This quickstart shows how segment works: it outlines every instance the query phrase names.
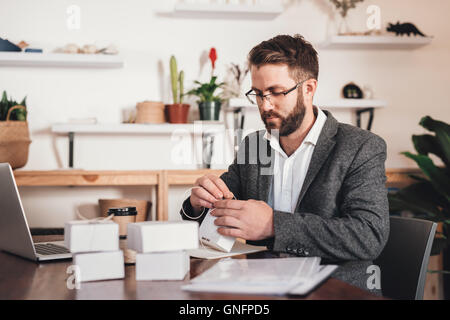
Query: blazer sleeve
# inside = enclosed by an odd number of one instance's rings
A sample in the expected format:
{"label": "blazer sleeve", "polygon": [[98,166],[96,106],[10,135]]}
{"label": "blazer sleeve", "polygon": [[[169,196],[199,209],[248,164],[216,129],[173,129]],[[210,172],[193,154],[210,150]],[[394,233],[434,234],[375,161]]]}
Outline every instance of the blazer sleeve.
{"label": "blazer sleeve", "polygon": [[379,255],[387,240],[389,233],[389,213],[385,172],[386,144],[382,138],[372,134],[359,148],[345,177],[339,193],[338,216],[330,218],[325,218],[313,213],[303,212],[293,214],[274,210],[274,229],[275,233],[273,249],[277,251],[296,253],[301,256],[316,256],[334,261],[345,260],[373,260]]}
{"label": "blazer sleeve", "polygon": [[[241,188],[241,179],[239,170],[239,166],[237,162],[238,157],[236,157],[233,162],[228,168],[228,171],[224,172],[220,177],[225,183],[229,189],[234,195],[237,200],[241,198],[240,192]],[[180,210],[180,214],[184,220],[198,221],[200,225],[206,213],[204,214],[195,215],[192,207],[190,201],[190,196],[182,203],[182,210]],[[239,148],[240,152],[245,151]],[[187,214],[182,213],[184,208],[184,212]],[[190,217],[186,216],[189,215]]]}

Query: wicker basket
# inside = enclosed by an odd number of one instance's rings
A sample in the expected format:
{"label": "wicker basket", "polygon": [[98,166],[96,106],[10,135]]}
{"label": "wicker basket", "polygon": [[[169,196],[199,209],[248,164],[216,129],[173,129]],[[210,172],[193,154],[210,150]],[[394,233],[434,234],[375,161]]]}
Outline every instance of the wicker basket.
{"label": "wicker basket", "polygon": [[26,121],[14,121],[10,120],[11,112],[16,109],[25,109],[24,106],[17,105],[9,109],[7,116],[6,121],[0,121],[0,162],[8,162],[13,169],[20,168],[26,165],[28,160],[29,146],[31,142],[29,133],[28,124]]}
{"label": "wicker basket", "polygon": [[161,102],[144,101],[144,102],[137,103],[136,123],[162,123],[166,122],[165,117],[165,112],[164,108],[165,108],[164,104]]}
{"label": "wicker basket", "polygon": [[102,217],[107,217],[109,208],[126,207],[136,207],[138,213],[136,217],[136,222],[146,221],[148,216],[148,212],[150,211],[152,203],[149,201],[144,200],[126,199],[100,199],[98,200],[100,208]]}

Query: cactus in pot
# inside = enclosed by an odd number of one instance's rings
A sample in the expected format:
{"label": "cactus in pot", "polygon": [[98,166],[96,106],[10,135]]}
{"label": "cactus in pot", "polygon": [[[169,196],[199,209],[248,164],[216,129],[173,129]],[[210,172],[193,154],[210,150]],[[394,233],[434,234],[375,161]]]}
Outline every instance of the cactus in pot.
{"label": "cactus in pot", "polygon": [[178,74],[178,68],[176,58],[172,55],[170,59],[170,73],[172,90],[173,100],[173,104],[167,105],[168,119],[170,123],[187,123],[187,118],[190,105],[188,104],[183,104],[184,88],[184,71],[180,71]]}
{"label": "cactus in pot", "polygon": [[184,89],[184,72],[185,71],[181,70],[179,76],[180,95],[180,101],[181,105],[183,103]]}

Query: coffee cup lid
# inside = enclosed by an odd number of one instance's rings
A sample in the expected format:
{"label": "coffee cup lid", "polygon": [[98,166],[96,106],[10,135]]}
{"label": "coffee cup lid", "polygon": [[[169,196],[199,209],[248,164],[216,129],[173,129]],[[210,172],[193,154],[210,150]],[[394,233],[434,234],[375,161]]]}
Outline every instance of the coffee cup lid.
{"label": "coffee cup lid", "polygon": [[136,207],[122,207],[118,208],[109,208],[108,212],[108,216],[112,214],[116,216],[124,216],[137,215],[137,212]]}

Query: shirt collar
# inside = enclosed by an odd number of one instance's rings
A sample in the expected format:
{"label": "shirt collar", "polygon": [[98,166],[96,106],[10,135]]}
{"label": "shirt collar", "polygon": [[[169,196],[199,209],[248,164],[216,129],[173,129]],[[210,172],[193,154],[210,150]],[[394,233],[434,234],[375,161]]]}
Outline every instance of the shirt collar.
{"label": "shirt collar", "polygon": [[[324,125],[327,117],[323,111],[318,107],[314,106],[314,109],[317,109],[317,117],[313,125],[305,138],[303,142],[310,143],[315,146],[316,145],[321,132]],[[268,131],[266,130],[263,137],[270,142],[271,147],[276,150],[284,154],[284,152],[279,144],[279,140],[272,137]]]}

